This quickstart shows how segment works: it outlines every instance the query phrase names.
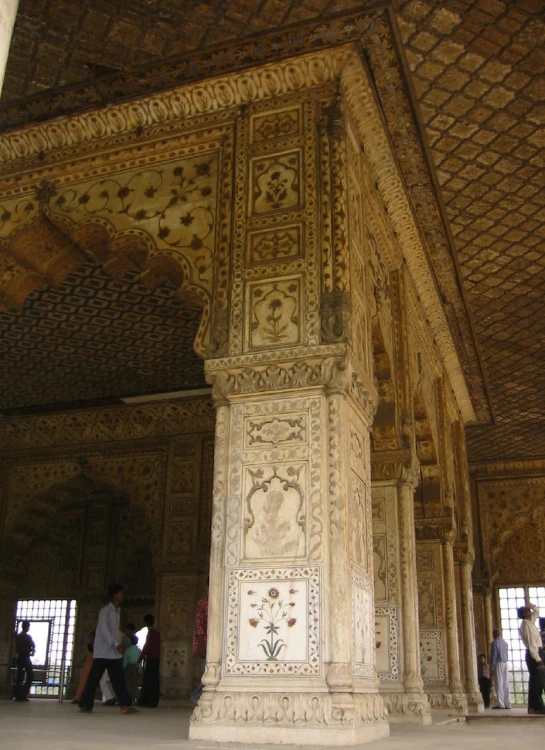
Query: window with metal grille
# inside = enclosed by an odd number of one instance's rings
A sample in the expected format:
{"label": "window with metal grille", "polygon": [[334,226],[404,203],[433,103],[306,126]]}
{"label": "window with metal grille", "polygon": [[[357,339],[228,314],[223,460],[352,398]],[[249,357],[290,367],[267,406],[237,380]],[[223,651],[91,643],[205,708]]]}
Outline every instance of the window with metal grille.
{"label": "window with metal grille", "polygon": [[511,699],[514,704],[526,705],[528,696],[528,674],[525,659],[525,647],[520,638],[519,632],[520,622],[517,615],[517,607],[525,605],[527,601],[537,605],[545,616],[545,586],[523,586],[499,588],[498,593],[502,634],[509,646],[509,675]]}
{"label": "window with metal grille", "polygon": [[65,695],[70,679],[74,641],[76,610],[76,600],[26,600],[17,602],[16,617],[16,632],[20,631],[22,620],[30,621],[30,634],[36,646],[35,654],[31,658],[34,670],[34,678],[30,692],[34,697],[55,698],[61,700]]}

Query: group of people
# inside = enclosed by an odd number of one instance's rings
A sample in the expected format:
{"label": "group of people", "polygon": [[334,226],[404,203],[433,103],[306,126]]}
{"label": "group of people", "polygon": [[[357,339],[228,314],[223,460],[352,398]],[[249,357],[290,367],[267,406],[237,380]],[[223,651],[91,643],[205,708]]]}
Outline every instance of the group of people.
{"label": "group of people", "polygon": [[[86,659],[77,692],[73,702],[78,703],[81,711],[92,712],[96,690],[100,682],[105,705],[119,704],[122,714],[136,713],[135,702],[140,706],[153,708],[158,706],[160,686],[159,682],[161,641],[160,633],[154,626],[154,616],[148,613],[143,619],[148,631],[144,647],[140,651],[134,625],[130,622],[122,632],[120,628],[120,605],[125,595],[124,588],[119,584],[112,584],[109,589],[109,603],[100,610],[96,630],[91,633],[87,649]],[[141,690],[138,696],[138,682],[143,663],[144,665]]]}
{"label": "group of people", "polygon": [[[520,637],[526,649],[525,659],[529,675],[528,694],[528,714],[545,714],[545,705],[542,698],[543,686],[545,682],[545,618],[540,619],[541,633],[536,626],[536,620],[540,612],[536,605],[529,603],[518,608],[517,615],[522,621],[519,630]],[[490,708],[491,687],[494,686],[497,702],[493,709],[511,709],[508,672],[509,648],[499,629],[494,629],[489,662],[485,653],[479,654],[478,663],[478,680],[485,708]]]}

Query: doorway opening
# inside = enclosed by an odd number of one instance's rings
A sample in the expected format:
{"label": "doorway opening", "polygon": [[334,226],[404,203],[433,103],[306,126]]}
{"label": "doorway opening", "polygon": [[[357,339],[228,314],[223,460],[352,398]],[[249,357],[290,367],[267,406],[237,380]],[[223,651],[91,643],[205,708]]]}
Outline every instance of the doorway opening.
{"label": "doorway opening", "polygon": [[545,614],[545,586],[522,585],[517,587],[503,587],[498,589],[501,628],[503,637],[509,645],[509,682],[511,699],[512,703],[526,705],[528,697],[528,673],[525,661],[525,647],[520,638],[519,632],[520,622],[517,616],[517,608],[530,602],[538,606],[541,613]]}
{"label": "doorway opening", "polygon": [[[32,697],[55,699],[61,701],[65,698],[71,675],[73,656],[76,610],[76,600],[19,600],[16,606],[16,632],[20,631],[22,621],[27,620],[31,623],[29,633],[35,644],[35,652],[31,659],[34,674],[30,693]],[[12,677],[14,683],[16,669]]]}

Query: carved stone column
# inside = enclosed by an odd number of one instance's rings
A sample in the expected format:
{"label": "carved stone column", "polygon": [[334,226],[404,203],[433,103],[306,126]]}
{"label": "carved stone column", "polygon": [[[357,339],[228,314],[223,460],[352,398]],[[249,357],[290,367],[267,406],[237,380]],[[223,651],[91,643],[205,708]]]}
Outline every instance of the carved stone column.
{"label": "carved stone column", "polygon": [[448,681],[451,700],[449,706],[465,713],[469,710],[461,681],[460,666],[460,658],[458,644],[458,615],[456,605],[456,589],[453,543],[450,533],[443,539],[442,548],[445,594],[445,620],[447,655]]}
{"label": "carved stone column", "polygon": [[4,583],[0,588],[0,698],[4,698],[11,697],[10,660],[12,646],[15,620],[15,611],[17,595],[15,586],[12,586],[8,583]]}
{"label": "carved stone column", "polygon": [[207,362],[207,376],[214,385],[217,415],[207,658],[205,689],[191,720],[190,739],[327,745],[354,745],[388,734],[388,726],[375,675],[371,524],[369,426],[371,415],[367,392],[346,357],[318,357],[316,348],[302,361],[238,368],[226,361]]}
{"label": "carved stone column", "polygon": [[419,718],[423,724],[432,723],[428,698],[424,693],[420,665],[419,628],[418,621],[418,599],[414,513],[414,492],[418,482],[415,470],[405,469],[399,483],[398,497],[399,509],[399,533],[401,580],[404,680],[405,693],[404,700],[407,704],[408,714]]}
{"label": "carved stone column", "polygon": [[461,608],[461,621],[464,671],[465,675],[465,690],[469,708],[478,712],[484,712],[484,705],[478,684],[477,667],[477,656],[476,652],[472,584],[472,575],[473,557],[467,549],[457,549]]}
{"label": "carved stone column", "polygon": [[2,89],[7,62],[11,39],[15,22],[19,0],[0,0],[0,95]]}

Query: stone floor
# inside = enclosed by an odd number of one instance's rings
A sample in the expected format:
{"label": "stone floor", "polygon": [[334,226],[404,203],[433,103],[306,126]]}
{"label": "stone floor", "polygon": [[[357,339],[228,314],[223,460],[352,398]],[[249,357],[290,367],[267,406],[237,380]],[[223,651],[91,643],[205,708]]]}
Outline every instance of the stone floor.
{"label": "stone floor", "polygon": [[[222,743],[189,742],[188,738],[190,708],[160,707],[156,710],[144,710],[135,715],[122,716],[117,709],[97,706],[92,714],[81,714],[75,706],[34,699],[31,703],[15,703],[11,701],[0,701],[0,750],[125,750],[176,748],[183,750],[258,750],[264,749],[271,750],[272,746],[258,745],[246,746]],[[367,750],[459,750],[515,750],[522,747],[526,750],[543,750],[545,742],[545,717],[528,717],[525,711],[498,712],[490,710],[479,716],[458,720],[447,715],[436,717],[436,722],[432,727],[418,728],[407,725],[392,725],[390,737],[361,746]],[[304,750],[308,747],[283,745],[283,750]]]}

